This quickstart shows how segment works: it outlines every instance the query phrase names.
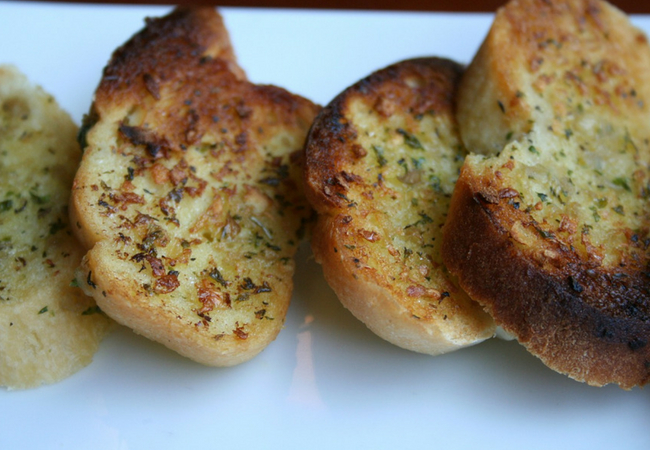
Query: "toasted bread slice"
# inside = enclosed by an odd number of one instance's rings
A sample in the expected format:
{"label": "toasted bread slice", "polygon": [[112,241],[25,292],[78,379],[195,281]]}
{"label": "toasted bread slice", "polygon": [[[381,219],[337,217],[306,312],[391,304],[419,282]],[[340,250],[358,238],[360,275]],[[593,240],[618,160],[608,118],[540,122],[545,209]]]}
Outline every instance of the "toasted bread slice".
{"label": "toasted bread slice", "polygon": [[0,385],[12,388],[28,388],[58,381],[74,373],[91,362],[101,340],[113,324],[79,288],[73,287],[74,273],[84,253],[69,227],[67,207],[74,174],[81,155],[76,139],[77,127],[51,96],[32,84],[14,66],[0,66]]}
{"label": "toasted bread slice", "polygon": [[312,214],[302,194],[299,159],[305,136],[318,108],[309,101],[272,86],[256,86],[243,79],[243,72],[237,67],[222,20],[214,8],[178,9],[164,18],[149,20],[146,27],[116,52],[104,72],[82,135],[85,153],[74,183],[72,215],[78,235],[89,249],[82,266],[85,287],[107,314],[143,335],[203,364],[221,366],[233,365],[252,358],[274,339],[283,325],[292,292],[293,257],[308,219]]}
{"label": "toasted bread slice", "polygon": [[648,271],[650,235],[650,173],[650,49],[646,37],[630,24],[622,12],[599,0],[547,1],[515,0],[499,10],[489,34],[461,83],[459,118],[463,139],[471,149],[492,155],[467,157],[456,187],[444,233],[443,259],[472,298],[482,303],[498,323],[550,367],[573,378],[596,386],[615,382],[624,388],[646,384],[650,378],[650,300]]}
{"label": "toasted bread slice", "polygon": [[445,220],[452,191],[465,153],[457,134],[453,110],[454,96],[462,68],[452,61],[434,58],[403,61],[373,74],[344,91],[325,108],[314,123],[306,145],[306,182],[308,199],[319,215],[312,237],[312,248],[328,282],[346,307],[380,337],[406,349],[436,355],[480,342],[494,335],[494,324],[487,314],[454,283],[442,263],[440,253],[441,228]]}

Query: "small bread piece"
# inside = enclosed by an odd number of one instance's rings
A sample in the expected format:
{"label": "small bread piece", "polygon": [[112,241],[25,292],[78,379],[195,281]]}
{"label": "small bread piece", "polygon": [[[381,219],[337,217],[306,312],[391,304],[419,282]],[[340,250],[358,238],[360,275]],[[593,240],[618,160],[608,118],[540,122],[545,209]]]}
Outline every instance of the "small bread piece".
{"label": "small bread piece", "polygon": [[440,253],[441,228],[444,223],[450,198],[465,152],[459,141],[453,114],[454,96],[462,68],[452,61],[434,58],[424,58],[404,61],[374,73],[341,93],[322,112],[314,123],[307,142],[305,171],[308,199],[319,215],[312,237],[312,248],[328,282],[346,307],[380,337],[401,347],[423,353],[436,355],[474,344],[493,336],[494,325],[490,317],[453,282],[442,263]]}
{"label": "small bread piece", "polygon": [[292,292],[293,257],[311,211],[302,195],[299,160],[306,133],[319,108],[309,101],[272,86],[256,86],[243,79],[243,72],[237,68],[222,20],[214,8],[178,9],[164,18],[148,20],[147,26],[116,52],[106,68],[82,134],[85,153],[74,183],[72,212],[76,232],[89,249],[81,269],[86,290],[93,295],[104,312],[136,332],[161,343],[183,355],[206,365],[227,366],[247,361],[269,344],[282,328]]}
{"label": "small bread piece", "polygon": [[553,369],[595,386],[616,383],[625,388],[646,384],[650,378],[650,300],[648,271],[650,235],[650,109],[650,49],[646,37],[629,23],[623,13],[604,2],[595,0],[548,1],[524,0],[511,2],[498,11],[492,29],[461,83],[459,118],[462,136],[470,149],[487,153],[500,148],[498,155],[467,157],[458,181],[444,232],[443,259],[472,298],[484,305],[495,321]]}
{"label": "small bread piece", "polygon": [[75,271],[83,255],[83,250],[70,230],[67,208],[73,177],[81,155],[76,139],[77,128],[68,115],[58,107],[53,97],[33,85],[14,66],[0,66],[0,385],[13,389],[24,389],[58,381],[74,373],[90,363],[99,343],[111,326],[112,321],[99,312],[93,300],[72,284]]}

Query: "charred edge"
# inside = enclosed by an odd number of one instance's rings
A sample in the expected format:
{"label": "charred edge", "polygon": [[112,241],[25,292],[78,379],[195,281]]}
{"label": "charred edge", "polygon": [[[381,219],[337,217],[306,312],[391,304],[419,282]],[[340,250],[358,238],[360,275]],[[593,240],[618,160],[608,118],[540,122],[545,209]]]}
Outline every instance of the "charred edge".
{"label": "charred edge", "polygon": [[97,285],[93,282],[92,277],[92,271],[89,271],[87,278],[87,284],[93,288],[94,289],[98,288],[97,287]]}

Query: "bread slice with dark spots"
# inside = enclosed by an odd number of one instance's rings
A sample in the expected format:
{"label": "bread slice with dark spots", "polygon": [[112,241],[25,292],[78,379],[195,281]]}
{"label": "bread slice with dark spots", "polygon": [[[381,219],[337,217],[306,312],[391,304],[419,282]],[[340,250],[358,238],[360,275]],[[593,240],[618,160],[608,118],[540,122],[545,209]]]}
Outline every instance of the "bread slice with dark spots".
{"label": "bread slice with dark spots", "polygon": [[600,0],[543,1],[539,0],[514,0],[498,11],[490,32],[461,83],[458,106],[461,135],[469,150],[488,155],[467,157],[453,197],[444,235],[443,258],[465,289],[490,312],[495,321],[553,369],[593,385],[616,383],[627,389],[650,381],[650,294],[649,289],[650,197],[650,50],[646,36],[630,24],[623,12]]}
{"label": "bread slice with dark spots", "polygon": [[307,141],[305,173],[308,199],[319,215],[312,237],[312,248],[328,282],[346,307],[380,337],[406,349],[436,355],[481,342],[494,334],[494,324],[488,315],[459,288],[445,268],[440,255],[441,233],[450,199],[465,153],[458,137],[453,111],[455,94],[462,68],[452,61],[434,58],[424,58],[403,61],[372,74],[344,91],[325,108],[315,121]]}
{"label": "bread slice with dark spots", "polygon": [[223,21],[213,8],[177,9],[166,17],[148,20],[146,27],[115,52],[103,75],[81,135],[85,153],[74,183],[72,215],[77,233],[88,249],[81,269],[84,286],[107,314],[143,335],[203,364],[219,366],[235,365],[254,357],[274,339],[283,325],[291,297],[294,254],[312,214],[301,189],[301,151],[308,128],[319,108],[311,102],[277,87],[255,85],[247,81],[237,64]]}

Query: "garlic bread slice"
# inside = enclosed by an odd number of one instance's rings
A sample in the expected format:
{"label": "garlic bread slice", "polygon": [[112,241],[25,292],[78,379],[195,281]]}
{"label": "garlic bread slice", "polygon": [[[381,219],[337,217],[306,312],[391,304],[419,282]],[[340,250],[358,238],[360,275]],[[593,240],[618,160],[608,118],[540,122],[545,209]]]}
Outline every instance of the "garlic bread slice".
{"label": "garlic bread slice", "polygon": [[458,137],[453,112],[455,91],[463,68],[452,61],[434,58],[424,58],[404,61],[376,72],[347,89],[333,100],[316,119],[307,141],[305,173],[308,199],[319,214],[312,236],[312,248],[328,282],[346,307],[380,337],[406,349],[434,355],[447,352],[483,341],[494,334],[494,325],[490,317],[457,286],[442,263],[440,254],[441,228],[445,220],[451,195],[465,152]]}
{"label": "garlic bread slice", "polygon": [[0,66],[0,385],[13,389],[29,388],[62,380],[89,364],[101,341],[111,327],[112,321],[99,311],[94,301],[74,285],[74,273],[83,255],[83,248],[73,235],[68,218],[68,202],[73,179],[81,154],[76,138],[77,128],[67,113],[60,109],[53,97],[34,85],[14,66]]}
{"label": "garlic bread slice", "polygon": [[146,27],[115,52],[104,73],[82,133],[84,156],[74,184],[72,213],[77,234],[89,249],[81,269],[84,286],[108,315],[137,332],[205,365],[232,366],[252,358],[270,343],[282,328],[291,296],[295,252],[311,212],[301,192],[301,149],[308,129],[318,109],[312,102],[272,86],[259,86],[246,81],[236,63],[224,24],[214,8],[178,9],[163,18],[149,20]]}
{"label": "garlic bread slice", "polygon": [[650,50],[646,36],[630,24],[623,13],[601,0],[544,1],[540,0],[514,0],[498,11],[490,32],[462,81],[459,96],[459,117],[461,136],[470,149],[489,155],[467,157],[453,197],[444,235],[443,258],[470,296],[484,305],[495,321],[553,369],[593,385],[616,383],[625,388],[646,384],[650,378],[650,280],[648,276],[650,234]]}

